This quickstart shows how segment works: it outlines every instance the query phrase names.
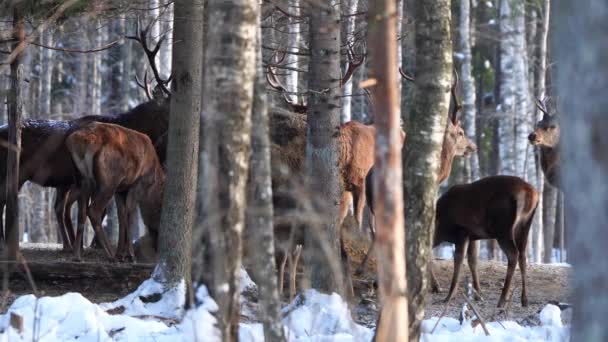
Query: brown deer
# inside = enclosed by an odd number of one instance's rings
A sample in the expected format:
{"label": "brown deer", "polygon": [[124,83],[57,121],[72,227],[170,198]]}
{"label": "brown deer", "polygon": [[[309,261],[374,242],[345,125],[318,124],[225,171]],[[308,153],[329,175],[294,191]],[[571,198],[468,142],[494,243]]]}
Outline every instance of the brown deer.
{"label": "brown deer", "polygon": [[507,274],[501,295],[497,307],[503,307],[510,287],[512,277],[518,261],[522,279],[522,289],[521,302],[523,307],[528,305],[526,289],[526,250],[529,231],[538,203],[539,195],[532,185],[517,177],[509,176],[494,176],[485,178],[469,184],[455,185],[439,198],[436,209],[436,225],[433,246],[437,246],[440,242],[450,242],[455,244],[456,250],[454,256],[454,271],[449,291],[445,301],[449,301],[454,294],[459,277],[460,268],[468,245],[468,262],[472,276],[474,289],[480,294],[481,292],[477,275],[477,248],[471,248],[473,241],[484,239],[496,239],[508,260]]}
{"label": "brown deer", "polygon": [[[461,106],[456,95],[456,88],[458,84],[458,78],[456,73],[455,78],[451,88],[451,96],[453,104],[452,110],[449,115],[443,140],[439,170],[437,174],[437,185],[443,183],[449,176],[451,172],[454,159],[461,156],[467,157],[471,153],[476,152],[477,146],[468,138],[465,135],[458,116]],[[375,224],[373,198],[373,178],[374,170],[372,167],[367,174],[365,179],[366,201],[371,213],[369,221],[369,230],[372,237],[372,244],[358,268],[357,273],[361,272],[365,266],[369,257],[374,244],[375,234]],[[436,282],[433,286],[438,288]]]}
{"label": "brown deer", "polygon": [[539,146],[540,150],[541,167],[548,182],[555,187],[560,187],[560,150],[559,145],[560,131],[558,119],[557,115],[551,114],[547,108],[546,101],[541,101],[537,99],[536,106],[543,114],[541,121],[537,122],[533,132],[527,137],[532,145]]}
{"label": "brown deer", "polygon": [[120,260],[134,259],[130,230],[138,204],[141,209],[142,217],[156,246],[164,185],[165,175],[150,138],[146,135],[117,125],[93,122],[76,130],[67,137],[66,146],[79,173],[79,185],[80,189],[78,227],[74,249],[75,258],[79,260],[81,256],[81,248],[85,221],[88,216],[103,248],[109,258],[114,258],[107,238],[101,227],[102,218],[106,207],[113,196],[115,196],[119,221],[119,239],[116,257]]}
{"label": "brown deer", "polygon": [[[41,186],[58,188],[54,206],[64,250],[71,250],[75,237],[69,210],[80,194],[74,183],[77,172],[73,165],[70,155],[65,145],[65,139],[71,132],[93,121],[117,124],[140,132],[149,136],[152,141],[156,142],[155,148],[162,163],[165,159],[166,143],[165,137],[168,128],[169,112],[169,102],[167,98],[170,94],[166,86],[170,80],[163,80],[159,75],[158,70],[153,61],[163,41],[163,36],[153,48],[149,48],[147,38],[151,25],[141,30],[138,23],[138,37],[128,37],[140,42],[151,63],[152,69],[158,84],[158,89],[166,96],[157,96],[153,100],[146,73],[143,84],[137,80],[138,85],[146,90],[146,95],[150,101],[139,105],[124,113],[113,116],[91,115],[69,121],[37,120],[24,120],[22,131],[22,145],[20,161],[19,189],[27,180],[33,182]],[[0,193],[5,194],[6,155],[7,151],[5,147],[0,147],[0,154]],[[7,139],[7,127],[3,125],[0,129],[0,139]],[[5,195],[0,195],[0,214],[3,210],[5,203]],[[4,230],[0,219],[0,239],[4,239]]]}

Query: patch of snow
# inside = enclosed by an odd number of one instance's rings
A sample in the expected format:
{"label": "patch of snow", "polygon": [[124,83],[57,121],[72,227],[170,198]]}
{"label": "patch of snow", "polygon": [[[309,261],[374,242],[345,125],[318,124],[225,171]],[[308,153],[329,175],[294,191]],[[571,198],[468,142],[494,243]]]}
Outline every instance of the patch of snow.
{"label": "patch of snow", "polygon": [[556,306],[551,304],[547,304],[541,311],[539,315],[540,320],[542,325],[548,326],[552,326],[561,327],[563,326],[561,318],[561,310]]}
{"label": "patch of snow", "polygon": [[330,295],[320,293],[315,290],[310,289],[301,294],[289,305],[283,309],[283,313],[287,314],[283,321],[288,330],[287,337],[289,341],[305,342],[320,341],[370,341],[373,337],[373,331],[366,327],[356,324],[353,320],[347,305],[339,295],[335,293]]}
{"label": "patch of snow", "polygon": [[493,4],[492,1],[486,1],[486,7],[491,8],[493,8]]}
{"label": "patch of snow", "polygon": [[488,25],[496,25],[496,21],[495,19],[491,19],[488,21]]}
{"label": "patch of snow", "polygon": [[449,243],[443,243],[438,246],[434,248],[435,256],[440,259],[447,260],[453,259],[453,254],[455,249],[453,244]]}
{"label": "patch of snow", "polygon": [[549,304],[540,312],[541,326],[522,326],[513,321],[491,322],[486,325],[491,336],[486,336],[480,324],[473,328],[469,321],[462,325],[457,319],[446,317],[442,318],[432,335],[431,332],[438,319],[437,317],[433,317],[422,322],[421,329],[422,332],[421,341],[425,342],[476,341],[498,342],[505,341],[537,341],[560,342],[569,341],[570,331],[569,326],[563,326],[561,320],[561,313],[558,307],[553,305]]}
{"label": "patch of snow", "polygon": [[136,290],[125,297],[111,303],[103,303],[99,306],[106,311],[112,309],[124,307],[124,314],[134,316],[146,315],[157,316],[173,319],[181,319],[184,314],[183,308],[185,303],[186,293],[185,281],[181,280],[178,286],[169,290],[165,290],[162,284],[152,279],[147,279]]}

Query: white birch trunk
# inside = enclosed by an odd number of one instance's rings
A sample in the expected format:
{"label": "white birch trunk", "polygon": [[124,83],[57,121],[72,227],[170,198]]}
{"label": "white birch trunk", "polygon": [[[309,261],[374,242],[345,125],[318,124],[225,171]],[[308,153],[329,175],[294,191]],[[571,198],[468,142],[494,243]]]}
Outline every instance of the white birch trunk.
{"label": "white birch trunk", "polygon": [[[461,78],[463,101],[464,127],[466,136],[472,139],[476,138],[476,93],[474,80],[472,76],[471,32],[470,34],[471,21],[470,0],[461,0],[460,4],[459,39],[459,49],[462,56],[461,71],[460,70]],[[479,177],[479,163],[477,153],[473,153],[467,161],[470,166],[470,181],[476,181]]]}
{"label": "white birch trunk", "polygon": [[161,32],[167,35],[166,41],[161,48],[159,52],[159,71],[162,77],[165,79],[169,77],[171,73],[172,57],[173,45],[174,41],[172,37],[173,27],[174,11],[173,0],[162,0],[163,4],[168,4],[164,10],[164,14],[161,20]]}
{"label": "white birch trunk", "polygon": [[[286,50],[292,52],[287,54],[286,59],[287,66],[298,69],[299,67],[299,57],[296,53],[300,52],[301,46],[301,27],[300,23],[301,19],[297,17],[290,17],[288,25],[288,33]],[[286,70],[285,84],[288,90],[297,93],[298,91],[298,87],[299,73],[294,70]],[[288,11],[295,16],[300,16],[300,0],[292,0]],[[290,95],[293,101],[298,101],[298,94]]]}
{"label": "white birch trunk", "polygon": [[[344,26],[342,34],[344,36],[343,43],[352,44],[354,43],[355,22],[357,18],[352,14],[355,14],[358,6],[359,0],[343,0],[343,15],[346,15]],[[342,94],[341,123],[349,122],[352,118],[353,86],[353,79],[352,79],[342,86]]]}
{"label": "white birch trunk", "polygon": [[515,132],[516,98],[515,94],[516,80],[516,29],[515,15],[510,0],[501,0],[499,9],[500,21],[500,52],[501,56],[500,61],[501,74],[500,81],[500,101],[499,110],[500,114],[499,125],[499,136],[500,142],[499,146],[500,168],[501,174],[513,175],[517,174],[515,147]]}

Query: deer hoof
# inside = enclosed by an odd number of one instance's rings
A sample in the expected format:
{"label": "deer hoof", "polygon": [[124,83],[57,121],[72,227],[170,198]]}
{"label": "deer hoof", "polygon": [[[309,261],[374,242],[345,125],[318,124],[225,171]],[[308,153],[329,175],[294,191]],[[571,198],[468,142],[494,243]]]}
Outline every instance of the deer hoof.
{"label": "deer hoof", "polygon": [[75,262],[81,262],[83,261],[81,257],[82,256],[75,256],[71,259]]}
{"label": "deer hoof", "polygon": [[522,298],[522,307],[527,307],[529,303],[528,304],[528,299],[526,298]]}
{"label": "deer hoof", "polygon": [[475,301],[484,301],[482,296],[479,294],[475,294],[474,297]]}
{"label": "deer hoof", "polygon": [[431,289],[432,293],[439,293],[443,291],[441,287],[439,285],[435,284],[431,286]]}

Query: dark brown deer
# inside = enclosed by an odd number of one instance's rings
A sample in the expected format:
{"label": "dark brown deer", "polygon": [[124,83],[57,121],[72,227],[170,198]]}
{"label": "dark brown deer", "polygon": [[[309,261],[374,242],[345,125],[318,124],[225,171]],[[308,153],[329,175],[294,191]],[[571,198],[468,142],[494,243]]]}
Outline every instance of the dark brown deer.
{"label": "dark brown deer", "polygon": [[550,113],[546,105],[546,101],[541,101],[537,99],[536,104],[538,108],[543,114],[541,121],[537,122],[533,131],[528,138],[531,144],[539,147],[540,151],[541,167],[548,182],[555,187],[560,187],[560,150],[559,146],[560,132],[558,116]]}
{"label": "dark brown deer", "polygon": [[[157,142],[156,149],[161,162],[165,161],[166,141],[163,137],[167,133],[169,116],[169,102],[166,98],[169,94],[166,86],[169,80],[164,80],[158,76],[156,80],[158,84],[157,88],[165,96],[157,96],[154,100],[150,92],[146,74],[143,85],[138,81],[141,87],[145,89],[150,101],[139,105],[127,112],[113,116],[92,115],[69,121],[37,120],[24,120],[22,131],[22,145],[20,161],[20,171],[19,188],[28,180],[41,186],[57,188],[57,194],[54,206],[64,250],[71,250],[75,236],[69,209],[79,196],[78,188],[74,186],[74,180],[77,172],[72,163],[70,155],[65,145],[65,138],[73,131],[90,122],[95,121],[116,124],[136,130],[149,136],[152,141]],[[129,37],[140,42],[150,60],[155,78],[158,74],[158,70],[153,61],[163,41],[162,37],[153,48],[149,48],[147,38],[151,25],[141,30],[138,21],[138,37]],[[2,146],[0,150],[0,194],[0,213],[4,210],[5,201],[6,147]],[[0,139],[7,139],[7,129],[4,125],[0,130]],[[0,219],[0,238],[4,239],[4,230]]]}
{"label": "dark brown deer", "polygon": [[[458,116],[461,106],[456,95],[456,88],[458,84],[458,78],[456,73],[455,78],[451,88],[452,107],[445,130],[440,159],[440,164],[437,176],[437,185],[443,183],[449,176],[451,172],[454,159],[461,156],[467,157],[471,153],[476,152],[477,146],[468,138],[465,135]],[[371,214],[369,221],[369,229],[372,236],[372,244],[358,268],[356,272],[360,272],[366,264],[374,244],[375,234],[375,224],[373,198],[373,176],[374,170],[372,167],[367,174],[365,179],[366,201]],[[433,287],[438,287],[436,283]]]}
{"label": "dark brown deer", "polygon": [[[474,241],[484,239],[496,239],[508,260],[507,274],[501,295],[497,307],[503,307],[510,287],[512,277],[518,262],[521,271],[522,283],[522,291],[521,300],[522,306],[528,306],[526,287],[526,250],[529,231],[538,203],[539,196],[534,187],[520,178],[511,176],[494,176],[485,178],[469,184],[455,185],[439,198],[436,209],[436,225],[433,246],[437,246],[440,242],[450,242],[455,244],[456,250],[454,256],[454,271],[449,291],[445,301],[449,301],[454,294],[458,282],[460,269],[467,246]],[[481,292],[477,275],[477,258],[476,249],[468,248],[468,262],[472,275],[474,288],[480,294]]]}
{"label": "dark brown deer", "polygon": [[79,207],[78,227],[74,249],[75,259],[80,259],[85,220],[87,214],[104,250],[109,258],[115,258],[101,224],[105,209],[112,197],[115,196],[119,221],[119,239],[116,257],[120,260],[134,260],[134,253],[130,233],[138,204],[141,209],[142,217],[153,239],[153,245],[156,245],[164,185],[165,175],[151,140],[147,135],[117,125],[93,122],[76,130],[67,137],[66,146],[79,173],[79,186],[81,194],[78,201]]}

